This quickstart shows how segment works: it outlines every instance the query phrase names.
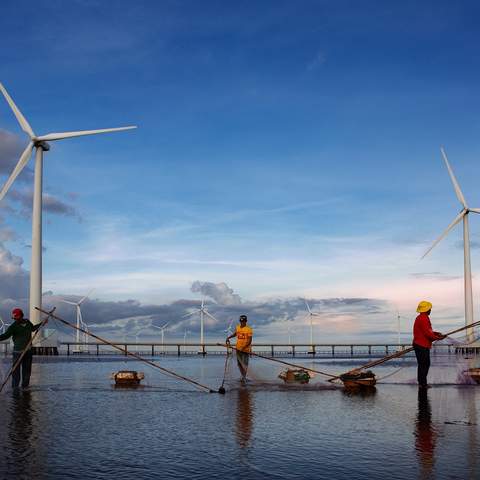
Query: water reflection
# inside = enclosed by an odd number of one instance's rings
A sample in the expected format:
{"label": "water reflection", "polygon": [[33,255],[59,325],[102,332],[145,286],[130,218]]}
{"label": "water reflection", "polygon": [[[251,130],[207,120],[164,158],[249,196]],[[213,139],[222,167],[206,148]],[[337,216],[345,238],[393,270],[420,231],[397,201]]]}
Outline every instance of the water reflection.
{"label": "water reflection", "polygon": [[357,387],[353,386],[354,387],[344,387],[343,390],[343,394],[348,396],[371,397],[375,396],[377,392],[377,391],[376,387],[372,386],[373,387],[367,387],[361,386]]}
{"label": "water reflection", "polygon": [[253,428],[253,401],[251,392],[246,388],[242,388],[238,390],[237,398],[236,417],[236,436],[238,444],[240,448],[247,448],[249,445]]}
{"label": "water reflection", "polygon": [[434,452],[437,434],[435,426],[432,423],[431,407],[427,389],[419,389],[418,394],[418,406],[417,417],[415,427],[415,450],[416,448],[420,469],[420,478],[431,478],[434,466],[435,460]]}

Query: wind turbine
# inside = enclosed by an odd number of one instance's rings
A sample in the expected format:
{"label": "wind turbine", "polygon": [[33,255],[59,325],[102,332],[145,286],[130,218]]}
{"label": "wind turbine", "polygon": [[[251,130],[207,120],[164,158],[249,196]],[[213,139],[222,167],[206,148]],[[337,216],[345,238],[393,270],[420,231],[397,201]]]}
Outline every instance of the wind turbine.
{"label": "wind turbine", "polygon": [[193,315],[197,313],[200,313],[200,346],[204,346],[204,317],[205,315],[217,322],[217,319],[212,315],[208,312],[204,304],[204,299],[202,299],[201,306],[199,309],[196,309],[182,316],[182,318],[186,318]]}
{"label": "wind turbine", "polygon": [[314,345],[313,332],[313,317],[317,316],[321,316],[319,313],[313,312],[311,310],[306,300],[305,299],[305,303],[308,313],[308,314],[310,321],[310,344],[313,352]]}
{"label": "wind turbine", "polygon": [[35,307],[42,308],[42,194],[43,172],[43,152],[49,151],[50,147],[47,142],[82,136],[121,131],[137,128],[133,126],[93,130],[63,132],[37,136],[2,84],[0,82],[0,90],[8,103],[23,131],[28,135],[30,140],[13,171],[0,192],[0,201],[4,197],[15,180],[27,164],[35,147],[35,164],[32,221],[32,246],[30,280],[30,320],[35,324],[40,322],[40,312]]}
{"label": "wind turbine", "polygon": [[164,332],[166,328],[170,322],[168,322],[161,327],[160,327],[153,324],[150,325],[153,327],[161,330],[161,338],[162,352],[165,353],[164,344]]}
{"label": "wind turbine", "polygon": [[[442,234],[425,253],[421,258],[423,259],[449,232],[455,226],[463,219],[463,234],[464,256],[464,286],[465,308],[465,325],[473,323],[473,307],[472,284],[471,270],[469,229],[468,216],[470,212],[480,214],[480,209],[476,208],[470,208],[467,204],[459,185],[448,161],[447,156],[443,147],[441,147],[441,153],[444,160],[452,182],[457,197],[463,208]],[[468,344],[474,341],[474,332],[472,326],[466,332]]]}
{"label": "wind turbine", "polygon": [[5,324],[1,316],[0,317],[0,333],[4,333],[5,329]]}
{"label": "wind turbine", "polygon": [[[76,324],[77,328],[76,333],[76,344],[77,342],[75,353],[79,353],[83,350],[80,347],[80,327],[84,330],[88,331],[88,326],[83,320],[81,309],[80,305],[86,300],[93,290],[91,290],[78,302],[74,302],[65,300],[61,300],[61,302],[75,306],[76,314]],[[88,334],[84,333],[84,343],[87,343],[87,335]]]}
{"label": "wind turbine", "polygon": [[223,330],[223,332],[227,334],[227,336],[231,335],[233,332],[232,327],[234,320],[235,319],[231,319],[231,320],[227,328],[228,329]]}
{"label": "wind turbine", "polygon": [[149,330],[149,329],[151,325],[147,325],[149,326],[143,327],[138,330],[137,331],[134,336],[135,336],[136,352],[138,352],[138,340],[140,332],[144,331]]}

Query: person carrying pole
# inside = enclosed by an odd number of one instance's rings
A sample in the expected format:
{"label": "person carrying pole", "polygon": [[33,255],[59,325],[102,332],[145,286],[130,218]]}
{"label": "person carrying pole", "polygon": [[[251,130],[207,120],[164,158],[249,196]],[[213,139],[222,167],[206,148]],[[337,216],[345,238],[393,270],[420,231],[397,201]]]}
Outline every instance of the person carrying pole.
{"label": "person carrying pole", "polygon": [[418,367],[417,370],[417,379],[420,388],[429,388],[427,381],[427,377],[430,366],[430,351],[433,341],[444,339],[446,336],[439,332],[431,330],[432,328],[429,316],[433,305],[427,301],[420,301],[416,310],[419,314],[415,320],[413,328],[413,341],[412,345],[414,349],[417,360]]}
{"label": "person carrying pole", "polygon": [[235,332],[227,337],[225,343],[230,346],[230,338],[237,337],[236,349],[237,364],[241,374],[241,379],[242,383],[246,383],[246,378],[253,335],[253,331],[251,327],[247,326],[247,315],[240,315],[239,319],[240,325],[237,325]]}
{"label": "person carrying pole", "polygon": [[[39,329],[42,324],[33,325],[28,318],[24,318],[24,312],[19,308],[12,309],[12,318],[14,321],[0,337],[0,342],[12,337],[14,345],[12,361],[14,367],[21,356],[23,352],[30,342],[32,333]],[[22,379],[22,388],[27,388],[30,382],[32,359],[32,352],[30,347],[21,360],[21,373],[19,364],[12,372],[12,388],[15,389],[19,387],[21,374]]]}

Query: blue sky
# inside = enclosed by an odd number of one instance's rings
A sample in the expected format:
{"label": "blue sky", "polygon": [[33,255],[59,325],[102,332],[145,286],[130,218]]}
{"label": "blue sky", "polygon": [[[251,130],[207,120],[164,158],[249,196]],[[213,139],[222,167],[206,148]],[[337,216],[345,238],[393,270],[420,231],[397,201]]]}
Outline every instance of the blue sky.
{"label": "blue sky", "polygon": [[[293,2],[71,1],[6,1],[2,3],[0,79],[38,133],[138,124],[137,131],[57,142],[45,158],[45,189],[59,209],[45,212],[44,289],[59,295],[81,296],[94,286],[96,302],[138,301],[142,305],[167,305],[174,301],[199,299],[201,295],[190,291],[193,281],[225,283],[249,305],[307,296],[320,308],[322,300],[364,298],[380,307],[374,321],[364,312],[354,312],[335,324],[319,324],[319,329],[331,339],[395,330],[395,305],[409,318],[418,300],[428,296],[437,307],[437,323],[447,326],[463,322],[462,259],[460,228],[420,263],[419,257],[460,210],[438,148],[444,144],[463,191],[473,206],[480,206],[476,185],[479,177],[479,58],[478,6],[477,2]],[[13,274],[28,275],[30,230],[27,200],[31,180],[27,172],[17,184],[17,199],[8,197],[1,213],[5,251],[25,260]],[[16,151],[27,142],[5,102],[0,103],[0,128],[11,147],[0,155],[6,175]],[[300,340],[309,333],[302,315],[293,308],[283,320],[265,320],[265,335],[282,330],[285,322],[295,322]],[[480,246],[478,219],[472,217],[472,243]],[[480,267],[477,248],[472,251],[473,273]],[[24,298],[23,292],[3,298]]]}

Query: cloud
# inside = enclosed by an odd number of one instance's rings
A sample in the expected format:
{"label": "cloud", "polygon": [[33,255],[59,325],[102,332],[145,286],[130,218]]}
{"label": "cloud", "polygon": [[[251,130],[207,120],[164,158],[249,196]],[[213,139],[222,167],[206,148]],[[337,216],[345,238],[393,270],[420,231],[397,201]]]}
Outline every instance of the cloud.
{"label": "cloud", "polygon": [[21,301],[26,298],[28,292],[29,276],[28,272],[23,267],[23,260],[21,257],[13,255],[0,241],[0,299],[17,299]]}
{"label": "cloud", "polygon": [[241,299],[239,295],[233,293],[233,289],[229,288],[227,284],[222,282],[222,283],[215,284],[211,282],[206,282],[194,281],[191,287],[191,291],[195,293],[200,293],[205,296],[212,298],[216,303],[224,305],[233,305],[242,303]]}
{"label": "cloud", "polygon": [[[67,203],[55,196],[44,192],[43,197],[43,211],[51,214],[70,217],[77,217],[80,221],[81,217],[77,210],[71,205]],[[9,194],[10,199],[20,204],[22,208],[21,209],[20,214],[25,217],[30,217],[32,208],[33,198],[33,190],[25,190],[21,191],[17,190],[11,190]]]}
{"label": "cloud", "polygon": [[[0,129],[0,175],[10,175],[19,159],[20,156],[25,147],[17,136],[5,130]],[[28,174],[28,178],[32,178],[32,173],[30,169],[25,169],[26,174],[20,174],[19,180],[25,180]]]}
{"label": "cloud", "polygon": [[[145,305],[135,300],[119,301],[104,301],[90,297],[82,305],[82,315],[92,331],[110,338],[129,338],[131,342],[136,335],[151,340],[158,339],[159,330],[150,325],[162,326],[168,322],[168,337],[182,338],[185,329],[197,336],[200,327],[199,314],[195,313],[185,318],[186,314],[191,313],[200,306],[199,300],[182,299],[168,304],[158,305]],[[237,321],[240,314],[246,314],[256,331],[257,338],[262,337],[276,340],[288,326],[298,335],[303,332],[303,338],[307,339],[309,322],[303,298],[271,299],[260,302],[248,302],[238,303],[239,296],[233,295],[237,303],[227,304],[206,302],[207,311],[214,317],[205,318],[205,328],[207,336],[210,340],[222,338],[229,324]],[[346,334],[367,332],[376,326],[382,331],[387,331],[389,324],[382,324],[382,315],[389,311],[388,303],[382,300],[363,298],[339,298],[313,299],[309,298],[309,303],[312,309],[318,312],[315,322],[321,324],[322,337],[328,334]],[[75,321],[75,308],[60,301],[64,299],[75,302],[80,300],[81,296],[74,296],[55,295],[49,292],[43,298],[45,308],[56,306],[59,315],[71,322]],[[232,296],[232,289],[225,284],[213,284],[209,282],[199,282],[200,285],[209,284],[215,286],[224,285],[227,292]],[[72,332],[62,329],[63,334],[71,334]]]}
{"label": "cloud", "polygon": [[411,272],[410,277],[418,279],[423,279],[437,281],[446,281],[457,280],[463,278],[462,276],[447,275],[437,271],[433,271],[435,272],[420,272],[412,273]]}

